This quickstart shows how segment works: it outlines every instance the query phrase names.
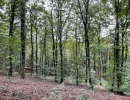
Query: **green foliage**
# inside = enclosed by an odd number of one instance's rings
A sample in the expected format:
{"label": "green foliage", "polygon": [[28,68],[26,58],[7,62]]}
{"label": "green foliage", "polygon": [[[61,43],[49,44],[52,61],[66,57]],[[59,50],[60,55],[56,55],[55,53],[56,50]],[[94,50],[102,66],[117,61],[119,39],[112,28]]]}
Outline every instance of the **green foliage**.
{"label": "green foliage", "polygon": [[107,0],[101,0],[102,3],[105,4],[107,3]]}
{"label": "green foliage", "polygon": [[99,81],[96,76],[96,72],[92,69],[91,70],[91,74],[92,84],[95,85],[99,84]]}
{"label": "green foliage", "polygon": [[75,99],[78,100],[95,100],[93,99],[88,98],[86,94],[90,91],[84,90],[86,89],[81,89],[81,95],[80,95]]}
{"label": "green foliage", "polygon": [[1,6],[5,4],[4,0],[1,0],[0,5]]}
{"label": "green foliage", "polygon": [[62,95],[60,91],[61,90],[64,88],[64,83],[61,84],[53,88],[51,93],[50,94],[48,98],[44,97],[43,96],[42,100],[54,100],[55,97],[57,97],[57,100],[62,100]]}
{"label": "green foliage", "polygon": [[7,60],[8,52],[8,36],[5,35],[0,33],[0,67],[5,67],[6,66],[8,62],[4,62]]}
{"label": "green foliage", "polygon": [[121,87],[121,90],[126,92],[130,94],[130,72],[129,74],[130,70],[130,63],[129,62],[125,62],[127,63],[124,63],[124,67],[123,76],[122,81],[123,79],[123,83]]}

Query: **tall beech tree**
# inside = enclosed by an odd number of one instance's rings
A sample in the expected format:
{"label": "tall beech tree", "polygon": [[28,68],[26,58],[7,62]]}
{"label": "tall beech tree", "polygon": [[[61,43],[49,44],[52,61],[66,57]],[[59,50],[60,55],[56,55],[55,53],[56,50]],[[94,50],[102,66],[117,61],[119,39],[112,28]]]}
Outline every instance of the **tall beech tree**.
{"label": "tall beech tree", "polygon": [[90,62],[90,45],[88,31],[88,18],[89,4],[89,0],[86,1],[82,0],[82,1],[84,5],[84,9],[82,9],[82,6],[80,1],[78,0],[78,6],[80,11],[81,19],[83,23],[84,27],[84,32],[85,44],[86,58],[86,83],[88,79],[89,82],[91,87],[93,87],[91,78],[91,74],[90,69],[91,71]]}
{"label": "tall beech tree", "polygon": [[[55,78],[55,82],[57,82],[57,73],[56,69],[57,71],[56,65],[57,67],[57,63],[56,60],[57,62],[56,55],[57,57],[56,52],[57,52],[56,47],[57,43],[55,37],[56,36],[57,37],[54,33],[54,24],[53,19],[54,21],[53,16],[53,8],[51,8],[51,17],[52,21],[51,26],[52,40],[52,47],[53,57],[52,61],[54,69]],[[53,2],[55,1],[51,0],[52,6],[53,4]]]}
{"label": "tall beech tree", "polygon": [[21,23],[21,59],[20,72],[20,77],[24,79],[25,77],[25,51],[26,47],[24,46],[26,46],[25,42],[26,44],[26,39],[25,26],[25,16],[26,4],[26,0],[21,0],[20,3],[20,15],[21,19],[20,17]]}
{"label": "tall beech tree", "polygon": [[11,76],[12,76],[12,69],[13,71],[12,66],[12,61],[13,57],[12,59],[13,53],[12,40],[13,40],[12,37],[13,39],[14,25],[15,12],[16,6],[16,1],[15,0],[11,0],[11,5],[10,16],[10,20],[8,21],[10,21],[9,25],[10,23],[9,34],[9,52],[10,50],[9,55],[9,59],[10,65],[8,75]]}
{"label": "tall beech tree", "polygon": [[60,42],[59,42],[60,56],[60,61],[61,65],[60,63],[61,69],[60,68],[61,72],[61,78],[60,82],[62,83],[64,79],[64,73],[63,69],[64,71],[63,66],[63,52],[62,48],[63,50],[62,43],[62,1],[60,0],[58,2],[58,28],[59,38]]}
{"label": "tall beech tree", "polygon": [[[126,17],[128,13],[129,9],[128,11],[129,6],[127,9],[127,5],[126,8],[125,7],[123,4],[125,3],[126,4],[125,2],[129,3],[128,4],[128,6],[130,1],[128,0],[125,1],[121,0],[114,0],[115,14],[116,18],[115,16],[116,20],[115,32],[114,41],[114,64],[113,73],[116,73],[116,78],[113,74],[113,78],[112,89],[111,88],[112,92],[114,90],[113,87],[116,86],[117,88],[117,92],[121,94],[124,92],[122,91],[121,87],[123,84],[123,75],[122,73],[124,72],[123,68],[125,60],[126,60],[125,58],[124,51],[125,53],[124,49],[125,50],[124,42],[124,38],[125,34],[127,36],[126,32],[127,26],[127,17]],[[123,21],[122,17],[124,16],[125,20],[124,18],[125,21]],[[125,12],[123,14],[122,11],[123,11]],[[120,45],[120,41],[121,43],[121,48]],[[127,52],[127,48],[126,46],[126,50]],[[120,37],[121,34],[121,39]],[[124,9],[125,8],[125,11]],[[127,43],[126,44],[127,46]]]}

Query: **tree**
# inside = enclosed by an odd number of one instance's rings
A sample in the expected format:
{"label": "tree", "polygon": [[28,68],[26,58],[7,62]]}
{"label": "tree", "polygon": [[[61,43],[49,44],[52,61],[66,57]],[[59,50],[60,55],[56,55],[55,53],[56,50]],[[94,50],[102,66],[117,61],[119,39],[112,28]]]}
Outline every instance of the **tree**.
{"label": "tree", "polygon": [[35,38],[36,42],[36,53],[35,51],[36,57],[35,55],[36,59],[36,75],[38,75],[38,30],[36,22],[37,23],[36,21],[35,25],[36,37],[35,35],[36,40]]}
{"label": "tree", "polygon": [[33,19],[32,17],[33,17],[32,13],[32,9],[30,9],[30,22],[31,26],[30,24],[31,28],[31,34],[30,32],[31,40],[31,76],[33,72],[33,70],[34,62],[33,64],[34,60],[34,53],[33,55],[34,51],[33,40],[33,21],[32,23]]}
{"label": "tree", "polygon": [[[57,73],[56,69],[57,71],[56,65],[57,67],[57,54],[56,56],[57,49],[56,51],[57,42],[55,38],[54,31],[54,22],[52,22],[51,27],[52,39],[52,49],[53,55],[53,59],[52,60],[54,61],[52,61],[54,68],[55,72],[54,70],[55,78],[55,82],[57,82]],[[54,20],[53,17],[53,8],[51,8],[51,17],[52,21]],[[51,0],[51,1],[53,5],[53,0]],[[56,37],[57,37],[57,36],[56,35]]]}
{"label": "tree", "polygon": [[[112,90],[111,88],[112,92],[114,90],[113,88],[114,86],[117,87],[117,92],[120,94],[124,93],[123,92],[121,88],[121,87],[123,84],[123,75],[122,73],[124,72],[123,68],[125,60],[124,51],[125,53],[124,49],[125,51],[124,42],[124,36],[126,35],[126,31],[124,31],[124,28],[127,29],[127,21],[123,21],[123,20],[127,20],[127,16],[126,18],[128,12],[128,10],[126,10],[127,13],[122,13],[122,12],[124,8],[124,2],[119,0],[115,0],[114,3],[115,10],[116,22],[115,30],[114,43],[114,66],[113,73],[116,73],[116,78],[114,75],[113,77]],[[123,15],[126,19],[122,19]],[[120,45],[120,41],[121,43],[121,48]],[[121,34],[121,38],[120,40],[120,36]],[[126,50],[127,52],[127,48],[126,46]],[[129,0],[128,3],[129,5]],[[120,52],[121,51],[123,52]]]}
{"label": "tree", "polygon": [[43,44],[43,49],[44,47],[43,51],[44,61],[45,62],[44,67],[44,74],[46,77],[47,71],[47,21],[46,19],[44,24],[46,25],[44,31],[45,31],[44,35],[44,39],[43,41],[44,43]]}
{"label": "tree", "polygon": [[84,9],[82,9],[81,4],[82,3],[78,0],[78,5],[80,12],[81,17],[84,27],[84,31],[85,43],[86,57],[86,83],[87,81],[88,80],[92,88],[93,86],[92,85],[91,74],[90,69],[91,71],[90,62],[90,46],[88,32],[88,18],[89,4],[89,0],[86,1],[82,0],[82,2],[84,5]]}
{"label": "tree", "polygon": [[[61,74],[60,82],[62,83],[64,80],[64,76],[65,78],[64,73],[63,58],[64,58],[63,55],[63,30],[67,22],[67,21],[69,18],[72,7],[72,3],[71,6],[68,13],[67,12],[67,17],[65,17],[64,21],[63,18],[63,12],[66,10],[63,10],[63,7],[65,3],[68,4],[68,1],[60,0],[58,1],[57,2],[57,10],[56,8],[57,12],[58,22],[57,21],[58,26],[57,24],[58,30],[58,38],[56,39],[59,39],[59,44],[60,58],[60,76]],[[57,48],[57,44],[56,45],[56,50]],[[57,52],[56,55],[57,57]],[[57,40],[55,41],[57,42]]]}
{"label": "tree", "polygon": [[15,12],[16,5],[16,1],[15,0],[11,0],[11,5],[10,18],[10,22],[9,35],[9,49],[10,53],[9,56],[10,66],[8,74],[10,76],[12,76],[12,60],[13,52],[13,48],[11,44],[12,44],[13,33],[14,29],[14,24],[13,26],[14,22]]}
{"label": "tree", "polygon": [[21,23],[21,61],[20,70],[21,68],[20,72],[20,76],[23,80],[25,77],[25,47],[26,39],[25,26],[25,13],[26,7],[25,9],[26,5],[26,0],[21,0],[20,3],[20,9],[21,7],[20,11]]}

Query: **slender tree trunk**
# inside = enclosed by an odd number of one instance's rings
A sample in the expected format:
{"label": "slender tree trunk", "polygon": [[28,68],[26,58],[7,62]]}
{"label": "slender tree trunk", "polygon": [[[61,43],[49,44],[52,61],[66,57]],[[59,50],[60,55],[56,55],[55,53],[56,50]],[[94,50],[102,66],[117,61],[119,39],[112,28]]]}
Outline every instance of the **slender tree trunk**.
{"label": "slender tree trunk", "polygon": [[36,34],[36,77],[38,74],[38,39],[37,38],[38,34],[38,30],[37,26],[35,26]]}
{"label": "slender tree trunk", "polygon": [[[79,77],[78,73],[79,75],[78,71],[79,73],[78,69],[79,71],[78,66],[78,40],[77,31],[75,27],[75,33],[76,45],[76,55],[75,59],[76,69],[76,85],[80,84],[79,83],[78,79],[79,81],[79,78],[78,75]],[[77,26],[77,25],[76,24],[76,26]]]}
{"label": "slender tree trunk", "polygon": [[[99,63],[98,61],[99,65],[98,63],[99,67],[99,73],[100,85],[102,85],[102,81],[101,83],[102,77],[102,69],[101,62],[102,64],[101,60],[101,56],[100,43],[100,31],[98,35],[98,39],[99,51]],[[100,27],[99,28],[100,30]]]}
{"label": "slender tree trunk", "polygon": [[[128,51],[129,53],[128,48],[128,43],[126,43],[125,46],[125,52],[126,50],[125,55],[125,60],[124,60],[126,63],[128,56]],[[126,38],[126,40],[127,40],[127,39]]]}
{"label": "slender tree trunk", "polygon": [[20,4],[21,10],[21,15],[20,13],[21,19],[21,65],[20,70],[21,68],[20,72],[20,76],[23,80],[25,77],[25,49],[26,45],[25,47],[26,40],[25,27],[25,11],[26,1],[25,0],[21,0]]}
{"label": "slender tree trunk", "polygon": [[59,38],[59,42],[60,56],[60,62],[61,70],[60,68],[61,73],[60,71],[61,77],[60,82],[62,83],[64,79],[64,75],[63,66],[63,52],[62,48],[63,50],[62,45],[62,5],[61,0],[59,0],[58,5],[58,24]]}
{"label": "slender tree trunk", "polygon": [[58,46],[58,36],[56,35],[55,48],[55,80],[57,83],[57,66],[58,60],[57,62],[58,58],[58,48],[57,50]]}
{"label": "slender tree trunk", "polygon": [[86,1],[84,5],[85,9],[85,16],[83,13],[82,9],[80,8],[82,8],[79,0],[78,1],[78,2],[80,13],[84,27],[84,32],[85,40],[85,44],[86,58],[86,78],[85,80],[87,83],[87,79],[92,89],[93,87],[91,77],[91,73],[90,60],[90,45],[88,33],[88,16],[89,4],[89,0]]}
{"label": "slender tree trunk", "polygon": [[[55,40],[53,28],[53,23],[52,24],[52,28],[51,26],[52,34],[52,40],[53,48],[52,46],[53,56],[53,62],[52,60],[54,69],[55,78],[55,82],[57,82],[57,77],[56,64],[54,63],[56,63],[55,59],[56,61],[55,56]],[[51,18],[53,22],[53,12],[53,11],[51,9]],[[51,0],[52,2],[53,5],[53,0]]]}
{"label": "slender tree trunk", "polygon": [[44,65],[44,74],[46,77],[46,72],[47,74],[46,70],[47,71],[46,69],[47,63],[46,51],[47,53],[46,48],[46,42],[47,38],[46,40],[47,36],[47,30],[45,26],[45,30],[44,41],[43,48],[43,52],[44,62],[45,60]]}
{"label": "slender tree trunk", "polygon": [[40,50],[40,53],[39,58],[40,56],[39,64],[40,64],[39,68],[40,72],[40,75],[42,75],[42,68],[43,56],[43,50],[42,52],[43,48],[41,41],[40,42],[39,46]]}
{"label": "slender tree trunk", "polygon": [[93,64],[94,67],[93,68],[95,72],[97,71],[96,68],[96,53],[94,51],[93,55],[94,65]]}
{"label": "slender tree trunk", "polygon": [[44,39],[41,41],[43,41],[42,44],[42,69],[41,67],[42,71],[41,73],[42,73],[43,76],[44,74]]}
{"label": "slender tree trunk", "polygon": [[64,75],[63,66],[63,56],[62,43],[62,28],[61,30],[62,26],[61,28],[62,24],[62,20],[61,17],[62,19],[61,15],[62,17],[61,12],[60,10],[60,17],[59,15],[60,19],[60,24],[59,28],[60,38],[60,45],[59,43],[60,49],[60,54],[61,66],[61,81],[60,82],[62,83],[64,79]]}
{"label": "slender tree trunk", "polygon": [[89,44],[88,31],[86,24],[85,24],[84,28],[85,26],[85,43],[86,57],[86,83],[88,79],[89,84],[92,86],[91,75],[90,61],[90,54],[89,47],[90,49]]}
{"label": "slender tree trunk", "polygon": [[33,64],[34,61],[34,57],[33,52],[34,54],[33,50],[34,52],[33,41],[33,30],[32,17],[32,12],[30,10],[30,18],[31,30],[31,35],[30,33],[31,37],[31,76],[33,73],[34,62]]}
{"label": "slender tree trunk", "polygon": [[15,10],[16,7],[15,0],[11,0],[11,9],[10,13],[11,11],[10,22],[9,36],[9,52],[10,50],[9,55],[9,59],[10,65],[8,75],[11,76],[12,76],[13,69],[12,68],[12,60],[13,50],[11,45],[12,41],[13,33],[14,27],[13,23],[14,24]]}
{"label": "slender tree trunk", "polygon": [[87,61],[88,71],[89,79],[89,83],[92,88],[93,88],[92,83],[91,77],[91,73],[90,60],[90,50],[89,43],[90,45],[89,41],[88,34],[86,34],[87,42],[87,55],[86,53]]}
{"label": "slender tree trunk", "polygon": [[[121,57],[121,70],[120,68],[121,72],[123,71],[124,62],[125,58],[124,60],[125,56],[124,53],[125,48],[124,43],[124,35],[125,35],[122,29],[123,34],[122,32],[122,38],[121,36],[122,40],[121,43],[122,41],[121,46],[122,46]],[[122,73],[119,73],[121,74],[121,78],[122,77]]]}

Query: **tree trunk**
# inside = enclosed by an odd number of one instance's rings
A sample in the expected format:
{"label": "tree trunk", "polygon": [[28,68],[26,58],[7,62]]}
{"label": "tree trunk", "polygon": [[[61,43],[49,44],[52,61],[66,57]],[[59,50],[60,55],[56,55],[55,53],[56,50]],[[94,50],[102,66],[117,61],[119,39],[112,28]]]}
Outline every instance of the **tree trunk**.
{"label": "tree trunk", "polygon": [[56,35],[55,50],[55,80],[57,83],[57,66],[58,60],[57,62],[58,58],[58,48],[57,50],[58,46],[58,36]]}
{"label": "tree trunk", "polygon": [[34,49],[33,44],[33,28],[32,17],[32,13],[30,9],[30,18],[31,30],[31,35],[30,33],[31,37],[31,76],[33,73],[34,62],[33,64],[34,59],[33,56],[34,58],[33,52],[34,54],[33,50],[34,51],[33,47]]}
{"label": "tree trunk", "polygon": [[93,67],[94,71],[97,72],[96,67],[96,53],[94,51],[93,58],[94,62]]}
{"label": "tree trunk", "polygon": [[62,50],[63,52],[62,47],[62,28],[61,30],[62,26],[61,28],[62,24],[62,20],[61,17],[62,19],[61,15],[62,17],[61,12],[60,10],[60,16],[58,17],[60,17],[59,21],[60,19],[60,24],[59,28],[60,40],[59,38],[60,42],[59,46],[60,50],[60,57],[61,63],[60,61],[61,65],[60,63],[61,67],[61,81],[60,82],[62,83],[64,79],[64,75],[63,66],[63,54]]}
{"label": "tree trunk", "polygon": [[25,47],[26,40],[25,27],[25,11],[26,1],[25,0],[21,0],[20,4],[21,10],[21,15],[20,13],[21,17],[21,63],[20,72],[20,76],[23,80],[25,77],[25,49],[26,45]]}
{"label": "tree trunk", "polygon": [[[52,61],[54,69],[55,78],[55,82],[57,82],[57,75],[56,66],[55,62],[56,64],[55,53],[55,40],[53,28],[53,23],[52,24],[52,28],[51,26],[52,34],[52,40],[53,48],[52,46],[53,56],[53,60]],[[53,22],[53,12],[53,11],[51,9],[51,18]],[[53,0],[52,0],[52,4],[53,4]]]}
{"label": "tree trunk", "polygon": [[36,34],[36,77],[38,74],[38,43],[37,38],[38,34],[38,30],[37,26],[35,26]]}
{"label": "tree trunk", "polygon": [[[99,67],[99,73],[100,85],[102,85],[102,81],[101,83],[102,77],[102,68],[101,64],[102,64],[101,60],[101,56],[100,43],[100,31],[98,35],[98,40],[99,52],[99,63],[98,61],[99,65],[98,63]],[[99,28],[100,30],[100,25]]]}
{"label": "tree trunk", "polygon": [[60,82],[62,83],[64,79],[64,75],[63,66],[63,54],[62,50],[63,52],[62,48],[63,50],[62,45],[62,5],[61,0],[59,0],[58,5],[58,24],[59,38],[59,42],[60,56],[60,64],[61,68],[60,71],[61,77]]}
{"label": "tree trunk", "polygon": [[119,4],[119,0],[115,0],[115,6],[116,20],[115,36],[114,41],[114,66],[116,70],[117,85],[118,91],[119,93],[120,91],[120,87],[122,82],[121,78],[120,69],[120,57],[119,59],[120,54],[119,41],[119,14],[118,14],[120,11]]}
{"label": "tree trunk", "polygon": [[45,77],[46,75],[46,70],[47,72],[46,68],[47,64],[46,51],[47,53],[46,48],[46,42],[47,38],[46,40],[47,36],[47,30],[45,26],[45,33],[44,38],[43,51],[44,63],[44,72],[43,70]]}
{"label": "tree trunk", "polygon": [[86,40],[87,46],[86,50],[87,48],[86,60],[87,58],[87,64],[88,70],[89,82],[90,85],[93,89],[91,77],[91,73],[90,60],[90,50],[89,43],[88,32],[86,35]]}
{"label": "tree trunk", "polygon": [[[75,33],[76,45],[76,55],[75,59],[76,71],[76,85],[80,84],[79,83],[78,79],[79,81],[79,79],[78,75],[79,77],[78,73],[79,75],[78,71],[79,73],[78,62],[78,40],[77,31],[75,27]],[[76,26],[77,28],[77,25]]]}
{"label": "tree trunk", "polygon": [[91,73],[90,60],[90,46],[88,45],[90,45],[89,41],[88,30],[88,16],[89,4],[89,0],[86,1],[84,5],[85,9],[85,14],[83,14],[83,12],[81,8],[82,8],[79,0],[78,1],[78,2],[80,13],[84,27],[84,31],[85,41],[85,45],[86,59],[86,77],[85,81],[87,82],[87,79],[92,89],[93,87],[91,77]]}
{"label": "tree trunk", "polygon": [[13,73],[12,68],[12,58],[13,52],[12,54],[13,50],[11,45],[12,43],[12,39],[13,35],[14,25],[12,24],[14,24],[15,10],[16,7],[15,0],[11,0],[11,10],[10,23],[9,36],[9,52],[10,50],[9,55],[9,59],[10,65],[8,75],[11,76],[12,76],[12,71]]}

